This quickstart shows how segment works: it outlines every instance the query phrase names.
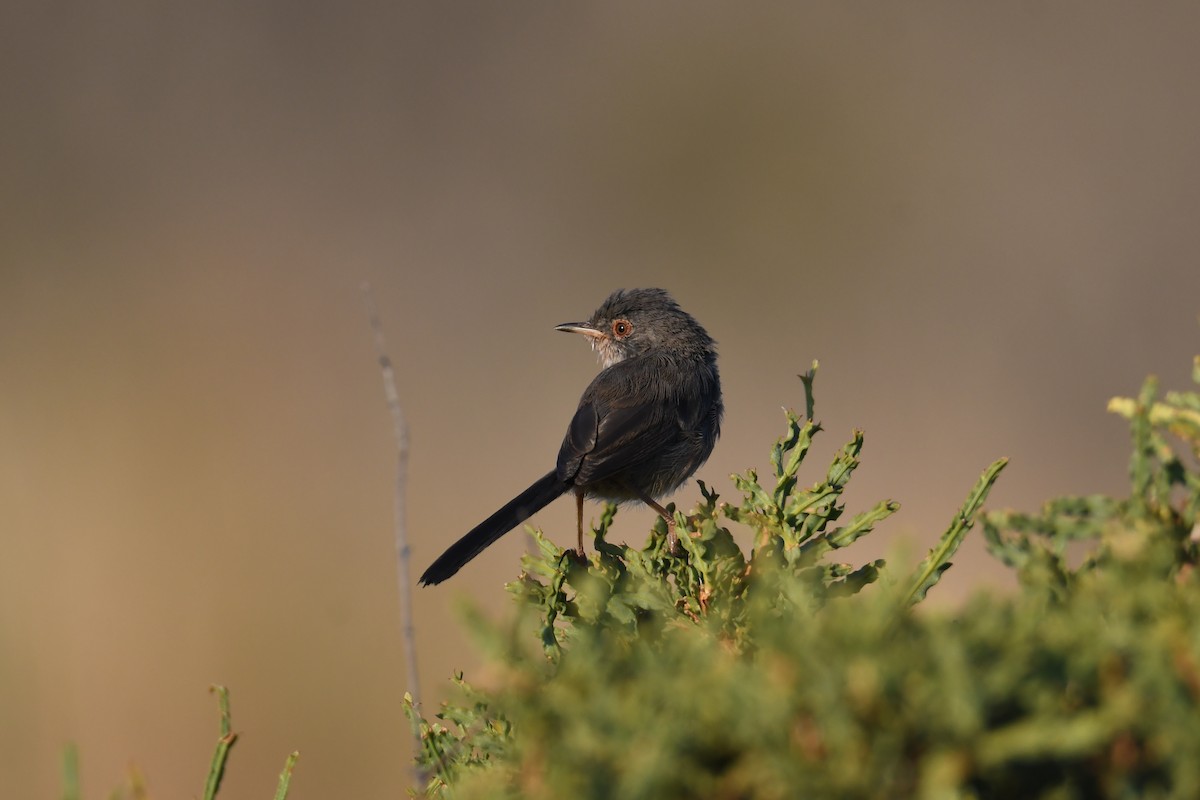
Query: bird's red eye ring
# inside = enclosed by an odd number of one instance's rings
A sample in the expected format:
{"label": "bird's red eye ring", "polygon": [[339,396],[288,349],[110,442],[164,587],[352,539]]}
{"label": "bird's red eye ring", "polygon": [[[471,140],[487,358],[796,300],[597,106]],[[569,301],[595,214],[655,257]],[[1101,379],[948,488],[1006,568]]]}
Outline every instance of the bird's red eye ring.
{"label": "bird's red eye ring", "polygon": [[620,338],[625,338],[633,331],[633,325],[627,319],[619,319],[612,322],[612,331],[615,337]]}

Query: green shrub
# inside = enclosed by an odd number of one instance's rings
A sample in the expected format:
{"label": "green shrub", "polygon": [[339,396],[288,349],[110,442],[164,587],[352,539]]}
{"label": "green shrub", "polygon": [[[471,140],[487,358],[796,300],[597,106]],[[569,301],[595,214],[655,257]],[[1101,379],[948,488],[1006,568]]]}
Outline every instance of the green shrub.
{"label": "green shrub", "polygon": [[[507,628],[472,620],[499,673],[494,689],[476,690],[457,677],[463,700],[444,706],[431,723],[409,708],[424,744],[417,761],[430,777],[428,793],[465,798],[984,798],[1199,797],[1200,788],[1200,592],[1195,571],[1200,503],[1200,394],[1169,392],[1161,402],[1151,380],[1137,399],[1115,399],[1110,408],[1132,421],[1132,495],[1120,500],[1100,496],[1053,500],[1036,516],[1003,511],[979,516],[990,551],[1017,571],[1021,588],[1012,596],[977,595],[955,612],[911,612],[947,566],[1005,462],[987,469],[937,545],[913,575],[898,574],[881,561],[855,566],[829,560],[898,508],[886,500],[840,524],[842,491],[858,463],[863,436],[857,431],[818,483],[801,489],[798,475],[819,426],[812,421],[811,373],[806,377],[807,419],[788,412],[786,433],[771,451],[772,479],[765,487],[753,471],[732,478],[741,500],[726,503],[702,484],[702,500],[687,517],[676,512],[683,552],[667,552],[665,523],[658,521],[641,550],[606,541],[615,510],[607,509],[596,529],[596,553],[583,565],[535,533],[540,550],[511,588],[516,600],[516,622]],[[753,541],[747,555],[727,524],[746,528]]]}

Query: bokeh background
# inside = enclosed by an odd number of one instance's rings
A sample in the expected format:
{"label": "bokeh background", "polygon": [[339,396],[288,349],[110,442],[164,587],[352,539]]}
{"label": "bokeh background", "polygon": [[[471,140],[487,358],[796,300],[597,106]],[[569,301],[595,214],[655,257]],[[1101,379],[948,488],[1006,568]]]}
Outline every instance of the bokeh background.
{"label": "bokeh background", "polygon": [[[394,449],[358,284],[374,285],[412,434],[409,519],[416,568],[550,466],[578,394],[597,368],[584,343],[551,327],[586,315],[615,287],[663,285],[719,339],[728,411],[722,442],[700,477],[728,489],[728,473],[765,463],[785,406],[803,402],[797,374],[820,357],[816,408],[828,431],[814,449],[813,477],[856,425],[868,432],[863,464],[847,498],[853,511],[890,496],[904,507],[855,557],[874,557],[904,543],[919,556],[992,458],[1012,457],[991,504],[1032,509],[1051,495],[1124,490],[1127,430],[1104,406],[1156,371],[1168,386],[1185,384],[1200,341],[1200,49],[1200,7],[1192,3],[530,3],[12,2],[0,12],[0,769],[7,797],[54,797],[62,744],[80,744],[87,797],[105,797],[135,762],[156,798],[199,796],[217,729],[210,682],[231,686],[237,743],[222,797],[268,797],[286,753],[301,750],[293,798],[398,797],[406,786],[408,746],[391,521]],[[455,615],[464,600],[499,615],[524,542],[513,534],[452,581],[415,597],[422,675],[430,705],[446,695],[451,669],[481,669]],[[934,601],[1006,583],[974,539]],[[572,504],[562,501],[536,519],[560,543],[573,539]],[[640,542],[651,517],[636,510],[618,516],[619,533]]]}

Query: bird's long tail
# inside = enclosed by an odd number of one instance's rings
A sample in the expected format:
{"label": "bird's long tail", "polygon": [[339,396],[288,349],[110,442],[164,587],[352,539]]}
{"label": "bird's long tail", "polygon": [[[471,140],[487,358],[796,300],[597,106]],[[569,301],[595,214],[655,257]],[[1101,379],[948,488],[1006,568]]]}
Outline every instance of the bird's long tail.
{"label": "bird's long tail", "polygon": [[567,491],[571,484],[560,479],[555,471],[551,471],[514,498],[448,548],[424,573],[419,580],[422,585],[434,585],[446,580],[498,539]]}

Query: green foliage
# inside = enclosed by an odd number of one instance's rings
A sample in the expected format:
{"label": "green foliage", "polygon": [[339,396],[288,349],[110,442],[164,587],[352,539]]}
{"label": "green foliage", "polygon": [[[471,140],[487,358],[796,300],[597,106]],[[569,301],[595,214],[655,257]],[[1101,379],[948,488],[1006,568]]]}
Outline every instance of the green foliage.
{"label": "green foliage", "polygon": [[214,685],[211,689],[217,696],[220,715],[220,735],[210,765],[206,780],[204,794],[204,800],[214,800],[224,774],[225,765],[231,748],[236,740],[237,736],[232,730],[228,690],[223,686]]}
{"label": "green foliage", "polygon": [[[1047,502],[1039,514],[1004,512],[987,514],[982,527],[990,551],[1005,564],[1015,568],[1026,589],[1052,600],[1064,600],[1084,574],[1102,581],[1106,575],[1120,574],[1124,564],[1132,560],[1151,570],[1145,577],[1165,579],[1177,573],[1180,566],[1195,563],[1197,522],[1200,517],[1200,473],[1195,466],[1200,457],[1200,394],[1193,392],[1169,392],[1159,401],[1157,379],[1149,377],[1137,398],[1113,398],[1108,409],[1130,421],[1133,445],[1130,467],[1132,491],[1128,498],[1118,499],[1100,495],[1058,498]],[[1096,543],[1077,569],[1069,567],[1070,545],[1080,541]],[[1193,379],[1200,384],[1200,357],[1195,359]]]}
{"label": "green foliage", "polygon": [[62,757],[63,789],[62,796],[64,800],[80,800],[81,795],[78,749],[74,744],[69,744],[64,749]]}
{"label": "green foliage", "polygon": [[[473,620],[500,673],[494,689],[479,692],[456,678],[466,701],[445,706],[432,723],[408,708],[425,744],[418,760],[430,773],[429,795],[462,798],[1192,798],[1200,796],[1200,580],[1195,572],[1200,502],[1200,395],[1194,392],[1159,395],[1152,379],[1136,399],[1116,399],[1109,407],[1129,420],[1133,434],[1132,493],[1124,500],[1098,496],[1052,500],[1037,514],[978,512],[1004,461],[987,469],[937,545],[912,576],[896,576],[882,561],[856,566],[826,561],[897,508],[886,500],[839,525],[842,492],[857,463],[863,437],[857,431],[816,484],[800,490],[798,475],[819,427],[811,419],[811,373],[806,421],[788,412],[786,433],[771,451],[772,479],[764,485],[753,470],[733,477],[741,502],[724,504],[707,486],[690,516],[676,515],[683,552],[667,552],[665,524],[658,523],[641,550],[608,542],[614,511],[607,508],[596,530],[596,553],[583,565],[537,534],[539,551],[513,586],[519,620],[510,630]],[[991,553],[1017,571],[1021,589],[1010,597],[977,594],[957,613],[909,610],[933,586],[978,515]],[[747,555],[725,523],[745,525],[754,543]],[[528,619],[533,618],[542,648],[530,645]]]}
{"label": "green foliage", "polygon": [[[210,689],[217,695],[220,714],[220,733],[207,777],[204,794],[205,800],[215,800],[220,786],[229,752],[237,738],[237,733],[232,730],[232,724],[228,690],[223,686],[215,685]],[[285,766],[279,777],[274,800],[286,800],[292,774],[299,756],[299,752],[292,752],[285,761]]]}
{"label": "green foliage", "polygon": [[[204,800],[215,800],[219,790],[230,751],[237,739],[237,733],[233,732],[228,691],[224,686],[214,685],[210,690],[217,696],[220,719],[218,739],[206,778],[203,796]],[[81,800],[77,747],[72,744],[63,749],[63,800]],[[135,767],[130,767],[127,786],[114,790],[110,795],[111,800],[120,800],[127,797],[133,800],[145,800],[149,796],[142,776]],[[286,800],[292,774],[299,756],[297,751],[288,756],[277,785],[275,800]]]}

